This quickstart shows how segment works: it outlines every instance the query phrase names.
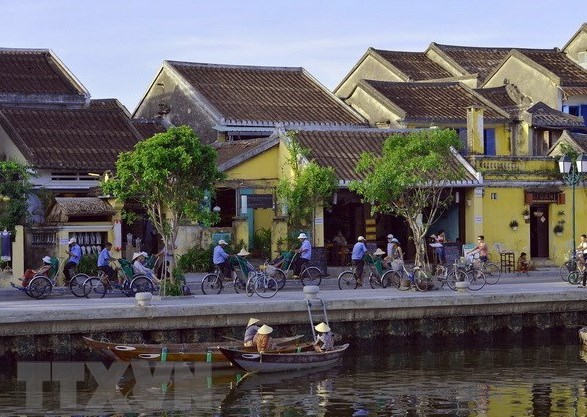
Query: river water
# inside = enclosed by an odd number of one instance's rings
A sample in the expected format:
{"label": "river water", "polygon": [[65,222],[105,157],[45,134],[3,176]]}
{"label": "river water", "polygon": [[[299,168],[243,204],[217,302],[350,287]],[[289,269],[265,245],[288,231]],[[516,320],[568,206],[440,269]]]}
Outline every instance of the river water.
{"label": "river water", "polygon": [[[208,416],[494,416],[587,416],[587,356],[575,342],[556,346],[453,348],[440,348],[415,350],[381,345],[356,347],[347,353],[340,365],[327,371],[260,375],[249,375],[233,370],[212,371],[204,366],[194,368],[168,363],[166,368],[131,367],[126,364],[94,361],[66,362],[62,361],[5,363],[0,372],[0,415],[49,415]],[[175,377],[170,381],[171,368]]]}

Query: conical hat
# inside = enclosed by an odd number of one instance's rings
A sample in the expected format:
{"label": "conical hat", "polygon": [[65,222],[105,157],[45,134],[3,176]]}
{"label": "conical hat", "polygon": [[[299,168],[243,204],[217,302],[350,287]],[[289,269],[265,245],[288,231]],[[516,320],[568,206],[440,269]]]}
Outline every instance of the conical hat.
{"label": "conical hat", "polygon": [[257,333],[260,334],[270,334],[273,330],[270,326],[266,325],[263,325],[258,331]]}
{"label": "conical hat", "polygon": [[260,322],[260,320],[256,318],[250,318],[248,322],[247,327],[251,326],[252,325],[256,324]]}
{"label": "conical hat", "polygon": [[242,248],[238,254],[237,252],[237,256],[247,256],[251,254],[243,248]]}
{"label": "conical hat", "polygon": [[323,333],[330,332],[330,327],[323,322],[321,322],[321,323],[315,326],[315,330],[316,330]]}
{"label": "conical hat", "polygon": [[374,253],[375,256],[385,255],[386,253],[382,250],[379,248],[377,248],[377,249]]}

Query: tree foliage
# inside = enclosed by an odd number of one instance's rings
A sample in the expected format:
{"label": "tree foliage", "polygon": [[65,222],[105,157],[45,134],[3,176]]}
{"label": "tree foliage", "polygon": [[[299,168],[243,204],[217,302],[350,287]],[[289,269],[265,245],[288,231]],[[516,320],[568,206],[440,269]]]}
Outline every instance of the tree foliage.
{"label": "tree foliage", "polygon": [[27,201],[31,192],[32,187],[29,181],[30,177],[27,167],[13,161],[0,161],[0,230],[6,229],[14,233],[15,225],[24,224],[27,222],[28,213],[27,208]]}
{"label": "tree foliage", "polygon": [[337,179],[333,167],[321,167],[314,161],[308,161],[309,155],[309,150],[302,147],[297,140],[295,133],[288,132],[286,143],[290,155],[285,166],[291,168],[291,177],[282,178],[278,185],[277,194],[287,208],[287,218],[289,229],[299,229],[309,225],[313,226],[313,221],[317,207],[321,205],[326,208],[330,206],[328,202],[338,187]]}
{"label": "tree foliage", "polygon": [[432,129],[412,132],[408,134],[394,134],[384,141],[381,155],[363,152],[355,170],[364,176],[364,180],[351,182],[349,188],[359,193],[365,201],[372,203],[372,212],[397,215],[405,218],[411,230],[416,248],[416,263],[421,264],[426,262],[425,254],[426,252],[425,237],[430,227],[451,202],[450,195],[451,182],[463,179],[465,175],[465,170],[455,166],[446,169],[451,160],[452,148],[461,148],[461,141],[454,130],[446,129]]}
{"label": "tree foliage", "polygon": [[217,215],[209,210],[208,202],[213,194],[216,182],[224,177],[216,168],[217,153],[213,147],[203,144],[190,127],[180,126],[168,130],[136,144],[134,150],[120,154],[116,164],[116,175],[101,185],[105,194],[112,195],[123,202],[131,200],[136,201],[145,208],[151,221],[162,238],[168,253],[172,253],[180,224],[185,221],[192,221],[206,224],[216,220]]}

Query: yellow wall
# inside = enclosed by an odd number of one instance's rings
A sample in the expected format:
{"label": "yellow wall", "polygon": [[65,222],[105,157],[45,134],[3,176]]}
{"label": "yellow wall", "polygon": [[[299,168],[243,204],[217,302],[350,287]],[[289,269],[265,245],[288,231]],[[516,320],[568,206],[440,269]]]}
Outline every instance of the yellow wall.
{"label": "yellow wall", "polygon": [[263,152],[226,171],[228,179],[255,180],[268,180],[274,183],[278,177],[278,166],[277,164],[279,152],[279,147],[276,146]]}

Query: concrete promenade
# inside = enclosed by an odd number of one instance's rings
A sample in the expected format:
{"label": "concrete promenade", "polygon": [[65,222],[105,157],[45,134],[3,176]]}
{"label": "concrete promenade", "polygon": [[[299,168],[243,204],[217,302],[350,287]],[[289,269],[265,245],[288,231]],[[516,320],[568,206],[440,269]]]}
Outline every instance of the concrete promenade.
{"label": "concrete promenade", "polygon": [[[12,291],[8,300],[0,302],[0,339],[4,350],[14,350],[18,343],[26,341],[49,348],[71,338],[79,339],[81,335],[107,336],[139,342],[147,336],[154,340],[198,341],[219,339],[223,333],[239,337],[249,317],[254,316],[291,334],[301,331],[308,332],[307,306],[299,282],[288,282],[284,290],[271,299],[235,294],[230,286],[220,295],[202,295],[199,291],[196,295],[181,297],[155,297],[151,306],[138,307],[134,298],[107,295],[104,299],[82,299],[64,295],[54,295],[44,300],[33,300],[13,289],[2,289],[2,293]],[[324,279],[320,295],[327,303],[329,321],[349,337],[370,337],[385,334],[400,336],[413,330],[430,336],[438,332],[453,333],[479,330],[489,332],[505,328],[515,332],[527,327],[543,329],[587,323],[587,290],[562,281],[556,268],[547,268],[531,272],[529,276],[503,275],[499,283],[474,292],[458,293],[446,288],[424,292],[364,288],[359,290],[340,291],[336,287],[336,274]]]}

